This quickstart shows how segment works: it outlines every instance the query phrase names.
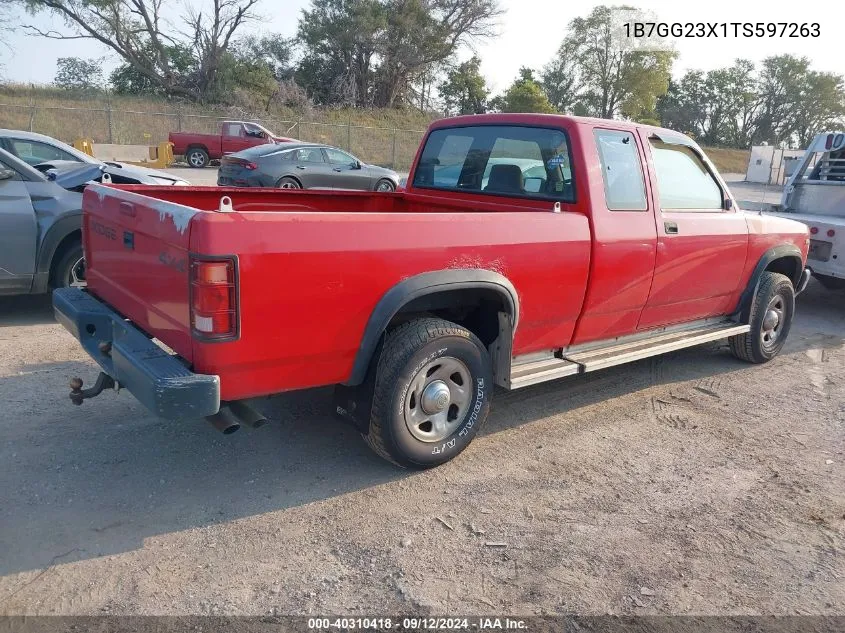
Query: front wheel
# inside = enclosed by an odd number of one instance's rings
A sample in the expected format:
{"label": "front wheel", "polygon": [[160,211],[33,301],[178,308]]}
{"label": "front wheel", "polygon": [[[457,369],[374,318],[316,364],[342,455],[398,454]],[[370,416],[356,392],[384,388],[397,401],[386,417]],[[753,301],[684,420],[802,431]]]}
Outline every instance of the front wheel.
{"label": "front wheel", "polygon": [[729,338],[731,352],[738,358],[752,363],[764,363],[775,357],[783,347],[791,327],[795,305],[795,295],[793,285],[789,278],[782,274],[771,272],[763,272],[757,292],[753,300],[750,316],[750,332]]}
{"label": "front wheel", "polygon": [[391,180],[387,179],[382,179],[377,182],[375,189],[375,191],[380,192],[392,192],[396,189],[395,185]]}
{"label": "front wheel", "polygon": [[76,243],[67,250],[58,261],[53,270],[52,284],[54,288],[77,287],[84,288],[87,284],[85,277],[85,262],[81,243]]}
{"label": "front wheel", "polygon": [[447,462],[464,450],[479,431],[489,412],[493,383],[490,357],[482,342],[468,330],[452,322],[434,318],[410,320],[388,333],[378,362],[372,412],[366,441],[376,453],[397,465],[414,468],[428,468]]}

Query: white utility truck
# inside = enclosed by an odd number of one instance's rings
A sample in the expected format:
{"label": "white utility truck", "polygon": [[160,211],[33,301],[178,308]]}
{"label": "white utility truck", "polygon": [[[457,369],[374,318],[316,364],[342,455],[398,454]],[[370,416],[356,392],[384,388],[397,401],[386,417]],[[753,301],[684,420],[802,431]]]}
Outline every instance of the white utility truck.
{"label": "white utility truck", "polygon": [[780,205],[774,214],[800,221],[809,227],[811,240],[807,264],[816,279],[829,289],[845,289],[845,132],[827,132],[816,136],[804,154],[799,165],[786,183]]}

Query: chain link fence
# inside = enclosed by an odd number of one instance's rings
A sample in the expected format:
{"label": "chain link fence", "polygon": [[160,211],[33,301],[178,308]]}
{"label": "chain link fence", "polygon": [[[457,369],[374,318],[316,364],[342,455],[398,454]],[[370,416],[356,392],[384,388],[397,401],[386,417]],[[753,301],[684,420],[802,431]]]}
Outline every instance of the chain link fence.
{"label": "chain link fence", "polygon": [[[0,104],[0,128],[27,130],[44,134],[69,143],[79,138],[90,138],[95,143],[138,145],[156,145],[167,140],[170,131],[178,131],[214,134],[219,133],[221,121],[236,119],[231,116],[189,114],[180,112],[154,112],[96,107],[47,106],[38,104]],[[288,136],[308,142],[323,143],[344,149],[368,163],[389,167],[398,171],[408,171],[424,131],[359,125],[270,118],[249,118],[243,119],[258,123],[280,136]]]}

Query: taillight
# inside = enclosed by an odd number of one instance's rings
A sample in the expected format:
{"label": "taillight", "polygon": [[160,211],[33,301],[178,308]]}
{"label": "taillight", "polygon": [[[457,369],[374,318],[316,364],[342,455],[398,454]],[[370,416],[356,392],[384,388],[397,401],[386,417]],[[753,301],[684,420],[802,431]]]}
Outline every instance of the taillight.
{"label": "taillight", "polygon": [[193,257],[191,263],[191,326],[194,337],[206,340],[227,340],[237,337],[239,321],[236,260],[232,258],[220,258],[206,259],[199,257]]}
{"label": "taillight", "polygon": [[226,160],[229,164],[233,164],[248,170],[254,170],[258,168],[258,164],[241,158],[228,157]]}
{"label": "taillight", "polygon": [[810,233],[810,234],[814,235],[818,234],[819,229],[816,227],[811,227],[809,231]]}
{"label": "taillight", "polygon": [[835,237],[836,233],[834,229],[829,229],[827,232],[827,236],[831,238]]}

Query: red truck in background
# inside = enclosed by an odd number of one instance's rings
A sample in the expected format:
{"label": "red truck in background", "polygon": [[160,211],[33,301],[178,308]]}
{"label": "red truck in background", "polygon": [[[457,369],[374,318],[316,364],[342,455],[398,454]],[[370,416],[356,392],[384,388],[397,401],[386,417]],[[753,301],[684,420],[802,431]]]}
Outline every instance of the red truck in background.
{"label": "red truck in background", "polygon": [[111,386],[123,386],[160,417],[207,418],[224,433],[265,421],[246,399],[323,385],[335,385],[336,411],[354,422],[376,453],[403,467],[431,467],[457,456],[477,434],[489,412],[494,386],[511,389],[600,369],[727,337],[734,356],[757,364],[779,353],[789,332],[797,295],[807,284],[808,229],[793,220],[742,212],[710,161],[693,141],[675,131],[617,121],[533,114],[488,114],[445,119],[430,125],[403,190],[396,193],[90,185],[83,196],[88,288],[57,290],[53,297],[56,316],[103,368],[96,385],[88,390],[75,378],[70,398],[77,404]]}
{"label": "red truck in background", "polygon": [[253,146],[271,143],[291,142],[297,139],[277,136],[257,123],[238,121],[225,121],[220,124],[220,130],[218,134],[208,134],[177,132],[170,132],[168,139],[173,145],[173,154],[184,156],[190,167],[202,168],[208,165],[211,160],[217,160],[228,154],[237,152]]}

